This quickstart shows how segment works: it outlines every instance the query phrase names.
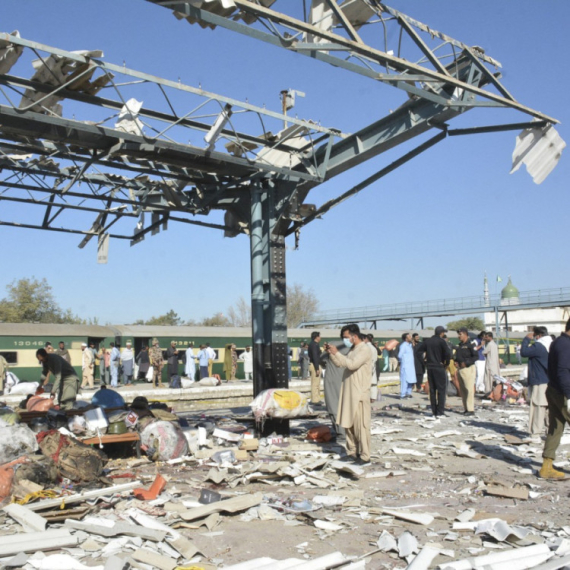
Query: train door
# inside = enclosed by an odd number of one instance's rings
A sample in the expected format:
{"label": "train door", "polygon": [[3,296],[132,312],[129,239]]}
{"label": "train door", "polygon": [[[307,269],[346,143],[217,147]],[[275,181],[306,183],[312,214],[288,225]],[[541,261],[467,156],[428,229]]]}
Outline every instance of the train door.
{"label": "train door", "polygon": [[150,349],[152,338],[144,338],[146,337],[139,338],[135,337],[134,339],[134,343],[135,355],[138,355],[142,349],[143,346],[149,347]]}
{"label": "train door", "polygon": [[104,339],[104,337],[88,337],[87,342],[88,346],[94,345],[96,351],[98,352],[101,343]]}

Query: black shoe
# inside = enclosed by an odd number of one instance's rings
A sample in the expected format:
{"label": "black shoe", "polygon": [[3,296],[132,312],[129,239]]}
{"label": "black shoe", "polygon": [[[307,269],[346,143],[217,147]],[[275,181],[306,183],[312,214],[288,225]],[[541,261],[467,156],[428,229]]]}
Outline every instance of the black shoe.
{"label": "black shoe", "polygon": [[475,416],[475,412],[473,411],[465,411],[464,414],[466,416]]}
{"label": "black shoe", "polygon": [[347,454],[339,459],[339,461],[346,462],[354,462],[358,460],[358,459],[356,456],[356,455]]}
{"label": "black shoe", "polygon": [[354,462],[354,464],[358,466],[365,467],[370,466],[371,464],[370,460],[366,461],[364,460],[360,457],[358,457]]}

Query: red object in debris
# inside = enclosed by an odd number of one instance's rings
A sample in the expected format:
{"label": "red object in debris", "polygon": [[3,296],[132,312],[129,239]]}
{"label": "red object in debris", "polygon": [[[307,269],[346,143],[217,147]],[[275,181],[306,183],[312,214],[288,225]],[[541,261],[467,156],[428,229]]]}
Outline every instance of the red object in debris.
{"label": "red object in debris", "polygon": [[166,486],[167,481],[158,473],[151,487],[147,490],[142,488],[137,488],[133,490],[135,497],[140,500],[153,500],[157,498]]}
{"label": "red object in debris", "polygon": [[135,479],[136,477],[137,476],[133,473],[123,473],[125,474],[120,474],[110,475],[107,477],[111,479],[128,478]]}
{"label": "red object in debris", "polygon": [[25,456],[8,463],[0,466],[0,501],[10,496],[12,484],[13,479],[15,470],[14,471],[14,466],[29,461]]}
{"label": "red object in debris", "polygon": [[332,439],[332,435],[329,426],[319,425],[308,430],[307,437],[308,441],[323,442],[328,442]]}

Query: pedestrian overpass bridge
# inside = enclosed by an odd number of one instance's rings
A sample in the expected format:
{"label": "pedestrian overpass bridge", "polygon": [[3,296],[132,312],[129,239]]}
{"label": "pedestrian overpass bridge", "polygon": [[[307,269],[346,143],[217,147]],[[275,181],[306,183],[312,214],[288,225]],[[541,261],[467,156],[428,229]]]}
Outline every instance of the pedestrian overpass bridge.
{"label": "pedestrian overpass bridge", "polygon": [[494,312],[498,323],[501,312],[507,322],[507,313],[515,310],[570,306],[570,286],[561,288],[547,289],[520,292],[518,298],[502,299],[500,295],[485,295],[457,298],[359,307],[347,309],[331,310],[320,312],[302,322],[298,328],[306,328],[324,325],[334,326],[350,323],[371,323],[372,328],[377,328],[377,321],[391,321],[416,320],[423,329],[423,319],[429,317],[437,317]]}

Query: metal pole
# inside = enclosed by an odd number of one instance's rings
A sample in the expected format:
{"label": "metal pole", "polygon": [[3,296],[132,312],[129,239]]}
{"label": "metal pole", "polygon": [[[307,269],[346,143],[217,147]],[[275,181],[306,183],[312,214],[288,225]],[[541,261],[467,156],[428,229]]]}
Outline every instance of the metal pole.
{"label": "metal pole", "polygon": [[251,256],[251,279],[252,313],[253,361],[253,391],[255,397],[263,390],[265,370],[264,361],[264,347],[265,343],[264,326],[264,303],[265,299],[263,283],[263,264],[266,236],[264,238],[263,225],[263,188],[259,185],[254,185],[252,189],[250,234]]}
{"label": "metal pole", "polygon": [[[288,362],[286,302],[285,239],[283,235],[275,235],[273,231],[277,218],[271,193],[275,189],[256,185],[251,190],[250,225],[252,293],[252,315],[254,382],[254,396],[268,389],[287,389],[289,385],[288,380]],[[289,435],[289,421],[269,418],[258,429],[259,435],[268,435],[274,432],[283,435]]]}

